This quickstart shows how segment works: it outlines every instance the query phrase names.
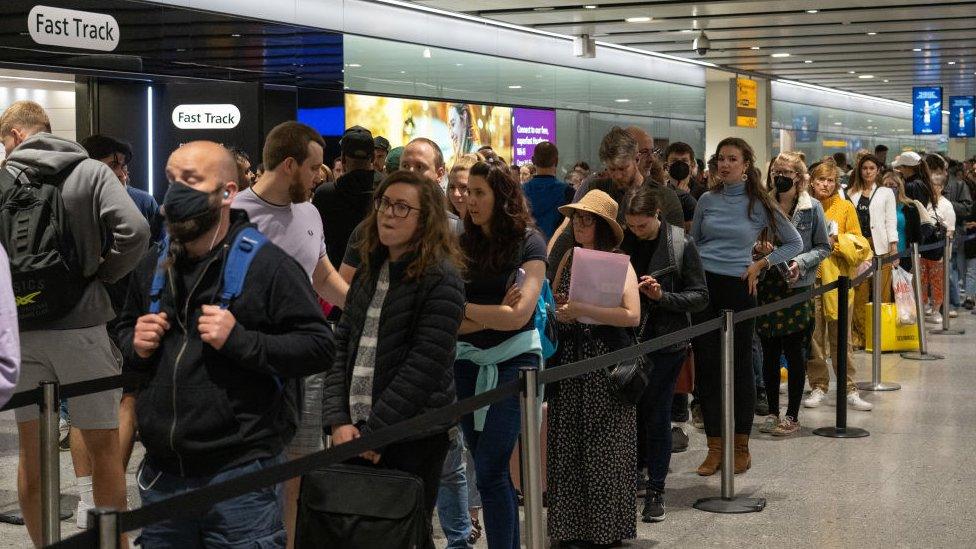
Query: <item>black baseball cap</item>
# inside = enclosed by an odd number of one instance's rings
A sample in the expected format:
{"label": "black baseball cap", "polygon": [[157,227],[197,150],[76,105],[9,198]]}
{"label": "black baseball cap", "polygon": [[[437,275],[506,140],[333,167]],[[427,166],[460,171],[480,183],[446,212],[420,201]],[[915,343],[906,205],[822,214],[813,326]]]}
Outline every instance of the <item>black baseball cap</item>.
{"label": "black baseball cap", "polygon": [[374,141],[371,132],[365,128],[357,125],[349,128],[345,131],[340,141],[340,147],[343,155],[351,158],[362,159],[371,159],[374,155]]}
{"label": "black baseball cap", "polygon": [[381,136],[376,136],[374,139],[374,149],[381,149],[387,152],[391,151],[391,146],[389,141],[385,137]]}

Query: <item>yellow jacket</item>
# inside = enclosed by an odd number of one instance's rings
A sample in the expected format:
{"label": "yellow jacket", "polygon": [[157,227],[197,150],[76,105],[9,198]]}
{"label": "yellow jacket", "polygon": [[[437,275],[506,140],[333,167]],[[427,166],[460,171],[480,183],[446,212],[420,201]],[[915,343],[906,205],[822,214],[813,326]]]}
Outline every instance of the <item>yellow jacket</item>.
{"label": "yellow jacket", "polygon": [[[839,234],[833,253],[821,263],[820,268],[821,284],[825,285],[833,282],[841,276],[853,277],[858,266],[874,257],[870,242],[860,234],[850,233]],[[823,304],[825,316],[831,320],[837,320],[838,299],[836,289],[823,295]],[[853,301],[853,288],[848,297],[848,304]]]}

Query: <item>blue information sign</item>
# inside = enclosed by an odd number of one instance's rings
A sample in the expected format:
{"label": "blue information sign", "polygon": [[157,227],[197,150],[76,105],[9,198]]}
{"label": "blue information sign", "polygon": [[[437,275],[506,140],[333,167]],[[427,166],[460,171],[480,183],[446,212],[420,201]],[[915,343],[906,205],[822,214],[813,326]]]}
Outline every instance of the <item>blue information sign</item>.
{"label": "blue information sign", "polygon": [[913,134],[918,135],[935,135],[942,134],[942,87],[913,87]]}
{"label": "blue information sign", "polygon": [[958,138],[976,137],[976,124],[974,124],[974,110],[976,110],[976,97],[972,96],[951,96],[948,103],[949,107],[949,133],[951,137]]}

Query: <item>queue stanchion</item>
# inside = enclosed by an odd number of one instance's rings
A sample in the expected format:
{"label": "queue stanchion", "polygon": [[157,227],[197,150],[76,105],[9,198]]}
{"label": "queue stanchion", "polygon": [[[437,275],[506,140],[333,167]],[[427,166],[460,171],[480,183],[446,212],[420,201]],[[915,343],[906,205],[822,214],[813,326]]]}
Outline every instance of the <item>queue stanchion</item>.
{"label": "queue stanchion", "polygon": [[519,372],[520,383],[521,427],[521,442],[520,459],[522,488],[524,497],[526,544],[529,549],[543,549],[545,545],[545,525],[543,518],[541,471],[541,441],[540,437],[541,415],[541,404],[538,397],[538,370],[534,368],[521,368]]}
{"label": "queue stanchion", "polygon": [[881,313],[882,305],[880,297],[882,293],[882,275],[881,270],[884,264],[884,257],[874,256],[874,273],[872,277],[872,292],[873,296],[872,309],[872,380],[868,382],[859,382],[855,385],[861,390],[882,392],[899,390],[901,386],[896,383],[886,383],[881,381]]}
{"label": "queue stanchion", "polygon": [[732,310],[725,309],[723,313],[723,323],[721,329],[721,358],[722,414],[722,433],[723,455],[721,469],[721,496],[698,499],[692,506],[697,509],[713,513],[734,514],[760,512],[765,508],[766,500],[761,498],[736,497],[734,487],[734,331],[735,324]]}
{"label": "queue stanchion", "polygon": [[97,529],[97,549],[118,549],[119,545],[121,532],[119,525],[119,512],[113,508],[97,507],[88,510],[88,521],[89,529]]}
{"label": "queue stanchion", "polygon": [[[836,375],[837,383],[836,423],[834,427],[822,427],[812,431],[815,435],[833,438],[858,438],[870,436],[868,431],[860,428],[847,426],[847,412],[846,391],[848,375],[848,353],[849,335],[851,327],[850,320],[849,301],[850,279],[842,275],[838,280],[838,322],[837,345],[838,351],[833,359],[837,361]],[[876,294],[875,301],[879,301],[880,295]]]}
{"label": "queue stanchion", "polygon": [[918,243],[913,243],[911,257],[913,273],[913,287],[915,296],[919,349],[917,352],[903,352],[900,356],[905,359],[926,361],[939,360],[944,359],[944,356],[928,352],[926,329],[924,325],[924,306],[922,302],[921,275],[921,263]]}
{"label": "queue stanchion", "polygon": [[41,502],[41,537],[44,545],[50,545],[61,540],[60,523],[60,470],[59,429],[60,392],[58,381],[43,381],[39,383],[41,391],[41,399],[38,403],[39,409],[39,427]]}
{"label": "queue stanchion", "polygon": [[949,297],[950,291],[950,270],[953,236],[947,235],[945,241],[945,247],[943,259],[943,280],[944,296],[942,310],[942,325],[941,329],[928,330],[930,334],[941,335],[964,335],[966,330],[960,329],[952,329],[950,325],[950,310],[951,306]]}

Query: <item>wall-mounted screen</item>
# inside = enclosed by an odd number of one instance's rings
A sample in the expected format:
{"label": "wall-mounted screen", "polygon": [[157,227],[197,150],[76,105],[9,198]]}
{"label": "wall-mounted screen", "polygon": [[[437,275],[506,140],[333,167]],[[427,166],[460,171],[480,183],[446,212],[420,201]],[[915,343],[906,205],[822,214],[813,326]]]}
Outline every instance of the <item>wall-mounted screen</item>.
{"label": "wall-mounted screen", "polygon": [[976,97],[972,96],[951,96],[948,101],[949,111],[949,133],[950,137],[959,138],[969,138],[976,137],[976,124],[974,124],[974,109],[976,109]]}
{"label": "wall-mounted screen", "polygon": [[512,129],[513,135],[512,139],[513,151],[512,160],[513,164],[520,166],[531,162],[535,147],[539,143],[545,141],[556,143],[556,114],[554,110],[520,108],[513,108],[512,121]]}
{"label": "wall-mounted screen", "polygon": [[333,106],[329,107],[299,108],[297,112],[297,120],[314,128],[323,136],[341,136],[345,128],[345,115],[343,106]]}
{"label": "wall-mounted screen", "polygon": [[392,147],[403,146],[415,137],[426,137],[437,143],[441,148],[448,170],[462,154],[473,153],[483,146],[490,146],[507,161],[511,160],[512,140],[512,109],[508,107],[388,97],[347,94],[345,98],[345,126],[360,125],[370,130],[374,136],[383,136],[389,140]]}
{"label": "wall-mounted screen", "polygon": [[913,87],[913,134],[918,135],[935,135],[942,134],[942,101],[943,93],[941,87]]}

